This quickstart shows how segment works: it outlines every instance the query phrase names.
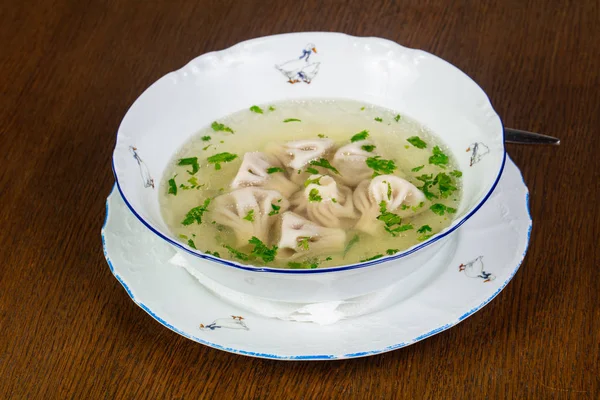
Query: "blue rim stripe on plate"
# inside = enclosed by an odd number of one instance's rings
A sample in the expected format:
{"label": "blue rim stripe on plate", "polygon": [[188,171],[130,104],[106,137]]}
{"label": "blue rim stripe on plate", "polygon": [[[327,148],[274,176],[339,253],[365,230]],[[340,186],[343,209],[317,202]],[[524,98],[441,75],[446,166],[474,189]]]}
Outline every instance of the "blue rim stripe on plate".
{"label": "blue rim stripe on plate", "polygon": [[[279,360],[297,361],[302,360],[325,360],[348,359],[370,356],[384,353],[402,348],[442,332],[458,324],[478,311],[490,302],[503,290],[516,274],[523,262],[529,246],[533,223],[531,217],[529,199],[529,191],[523,177],[521,172],[517,166],[517,170],[526,189],[525,199],[527,212],[529,217],[529,226],[526,244],[522,259],[516,264],[514,271],[497,290],[487,299],[479,305],[461,316],[455,321],[448,323],[416,337],[410,341],[388,346],[382,349],[338,355],[332,354],[299,355],[295,356],[283,356],[274,354],[255,352],[227,347],[201,339],[201,338],[191,335],[177,328],[156,314],[147,306],[137,300],[128,286],[123,280],[115,271],[106,249],[105,234],[105,229],[109,216],[109,209],[108,198],[106,204],[106,214],[101,234],[105,257],[111,271],[115,277],[125,289],[127,293],[134,302],[156,320],[164,326],[184,337],[210,347],[232,353],[237,354],[261,358]],[[108,197],[114,192],[114,185]]]}

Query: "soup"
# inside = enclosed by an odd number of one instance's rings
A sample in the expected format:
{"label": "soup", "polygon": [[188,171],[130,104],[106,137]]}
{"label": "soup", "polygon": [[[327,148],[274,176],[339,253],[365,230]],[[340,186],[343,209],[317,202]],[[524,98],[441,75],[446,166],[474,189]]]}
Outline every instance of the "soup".
{"label": "soup", "polygon": [[199,132],[177,152],[166,171],[160,186],[161,213],[171,232],[189,246],[215,256],[247,264],[281,268],[324,268],[372,260],[397,253],[425,240],[450,225],[460,203],[462,175],[449,151],[434,134],[414,120],[387,109],[346,100],[308,100],[282,102],[251,107],[216,121]]}

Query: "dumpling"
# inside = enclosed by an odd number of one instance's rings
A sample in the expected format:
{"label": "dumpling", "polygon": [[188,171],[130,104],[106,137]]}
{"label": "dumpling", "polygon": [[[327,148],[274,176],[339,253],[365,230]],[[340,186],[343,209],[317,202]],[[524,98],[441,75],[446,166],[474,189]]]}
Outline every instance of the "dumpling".
{"label": "dumpling", "polygon": [[247,152],[244,156],[242,163],[238,172],[231,184],[232,189],[236,189],[244,187],[255,186],[279,191],[286,198],[290,196],[299,189],[298,185],[288,179],[284,171],[280,171],[272,173],[268,173],[268,169],[272,167],[281,167],[281,165],[274,157],[270,157],[261,152]]}
{"label": "dumpling", "polygon": [[328,151],[333,148],[334,142],[329,139],[307,139],[309,140],[290,141],[282,145],[278,144],[271,144],[267,146],[267,151],[272,153],[283,165],[296,171],[307,165],[310,161],[318,159],[325,156]]}
{"label": "dumpling", "polygon": [[381,202],[386,203],[386,210],[394,213],[402,217],[421,212],[425,208],[421,207],[414,211],[410,208],[402,210],[401,206],[405,205],[409,207],[414,207],[425,201],[425,196],[419,189],[405,179],[391,175],[380,175],[370,180],[366,180],[360,183],[353,194],[353,198],[355,206],[362,214],[354,228],[373,235],[377,233],[378,228],[382,227],[382,223],[376,218],[381,214],[380,207]]}
{"label": "dumpling", "polygon": [[348,228],[352,226],[354,220],[358,217],[353,204],[352,190],[347,187],[337,183],[332,177],[321,175],[311,175],[306,186],[303,191],[298,192],[289,200],[295,212],[306,214],[310,220],[326,227],[335,228],[343,227]]}
{"label": "dumpling", "polygon": [[281,225],[281,236],[278,245],[278,251],[277,258],[287,260],[293,260],[329,254],[342,251],[345,245],[346,238],[346,234],[343,229],[322,227],[290,211],[283,213]]}
{"label": "dumpling", "polygon": [[214,198],[213,219],[216,223],[232,228],[237,238],[238,246],[246,245],[251,238],[255,236],[265,243],[268,241],[270,229],[277,219],[279,214],[284,212],[289,208],[289,204],[288,200],[284,198],[280,192],[274,190],[270,190],[254,187],[245,187]]}
{"label": "dumpling", "polygon": [[362,181],[371,177],[373,170],[367,166],[366,162],[367,158],[375,156],[377,153],[365,151],[362,146],[373,146],[372,142],[368,140],[363,140],[348,144],[338,149],[333,157],[332,164],[340,173],[339,179],[345,184],[351,187],[356,187]]}

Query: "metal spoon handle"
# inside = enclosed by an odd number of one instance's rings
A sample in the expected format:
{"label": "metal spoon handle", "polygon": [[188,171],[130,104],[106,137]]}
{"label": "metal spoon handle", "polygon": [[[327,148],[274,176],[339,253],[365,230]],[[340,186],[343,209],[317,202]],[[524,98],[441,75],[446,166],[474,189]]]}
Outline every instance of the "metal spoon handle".
{"label": "metal spoon handle", "polygon": [[537,133],[520,130],[509,128],[504,128],[505,134],[505,142],[509,143],[524,144],[539,144],[560,145],[560,139],[550,136]]}

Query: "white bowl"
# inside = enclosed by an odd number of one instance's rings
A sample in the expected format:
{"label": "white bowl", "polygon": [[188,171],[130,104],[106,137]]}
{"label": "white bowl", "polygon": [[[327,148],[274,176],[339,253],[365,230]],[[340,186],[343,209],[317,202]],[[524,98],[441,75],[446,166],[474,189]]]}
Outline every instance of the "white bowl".
{"label": "white bowl", "polygon": [[[444,60],[423,51],[410,49],[381,38],[360,38],[337,33],[297,33],[264,37],[243,42],[223,51],[204,54],[177,71],[171,72],[154,83],[134,102],[121,123],[113,156],[113,168],[118,188],[131,211],[153,232],[177,248],[193,268],[215,281],[236,291],[269,299],[304,303],[347,299],[382,289],[403,278],[433,258],[446,243],[445,239],[478,210],[489,197],[500,178],[505,162],[504,133],[501,121],[483,90],[465,74]],[[162,219],[159,206],[159,183],[172,156],[190,137],[213,121],[255,104],[271,103],[281,100],[309,98],[351,99],[395,110],[424,124],[439,136],[453,152],[463,173],[463,197],[455,219],[451,225],[428,240],[400,253],[368,262],[324,269],[306,270],[290,270],[246,265],[208,255],[189,247],[174,237]],[[297,84],[288,84],[288,77],[274,66],[298,57],[309,44],[314,44],[319,52],[311,55],[310,63],[320,62],[316,76],[296,75]]]}

